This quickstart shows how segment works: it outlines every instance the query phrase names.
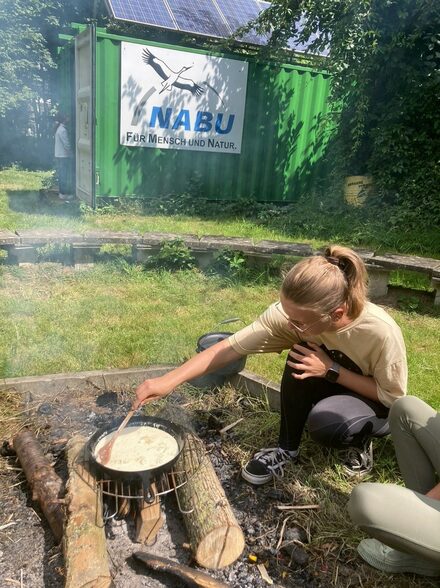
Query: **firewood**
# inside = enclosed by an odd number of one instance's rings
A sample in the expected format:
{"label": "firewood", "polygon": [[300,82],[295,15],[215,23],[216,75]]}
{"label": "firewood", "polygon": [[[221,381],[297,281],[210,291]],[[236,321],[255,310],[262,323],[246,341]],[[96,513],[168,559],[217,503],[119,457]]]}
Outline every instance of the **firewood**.
{"label": "firewood", "polygon": [[56,540],[60,542],[63,536],[64,518],[64,511],[62,505],[58,500],[64,495],[64,488],[63,481],[55,472],[49,461],[45,456],[42,448],[39,442],[33,433],[29,429],[24,429],[15,436],[13,440],[13,445],[32,492],[32,499],[38,503],[48,522]]}
{"label": "firewood", "polygon": [[134,552],[133,557],[137,560],[145,564],[147,567],[156,571],[163,571],[175,575],[185,582],[186,585],[195,588],[228,588],[228,585],[212,578],[205,573],[193,569],[188,566],[181,564],[166,558],[143,552]]}
{"label": "firewood", "polygon": [[105,532],[102,517],[102,506],[100,494],[96,492],[96,481],[87,464],[84,451],[86,439],[78,434],[67,443],[67,459],[69,475],[69,480],[67,486],[67,494],[68,512],[64,545],[66,576],[65,588],[110,588],[112,584],[107,554]]}
{"label": "firewood", "polygon": [[136,533],[135,540],[140,543],[151,545],[153,544],[159,531],[163,524],[163,519],[159,497],[156,493],[157,489],[154,483],[151,488],[155,496],[152,503],[147,503],[144,499],[140,505],[140,509],[137,515],[136,522]]}
{"label": "firewood", "polygon": [[201,440],[193,434],[187,433],[184,447],[175,467],[176,472],[182,471],[186,473],[188,480],[184,485],[177,489],[177,495],[194,555],[198,564],[206,568],[218,569],[231,564],[240,556],[245,546],[244,535],[234,515]]}

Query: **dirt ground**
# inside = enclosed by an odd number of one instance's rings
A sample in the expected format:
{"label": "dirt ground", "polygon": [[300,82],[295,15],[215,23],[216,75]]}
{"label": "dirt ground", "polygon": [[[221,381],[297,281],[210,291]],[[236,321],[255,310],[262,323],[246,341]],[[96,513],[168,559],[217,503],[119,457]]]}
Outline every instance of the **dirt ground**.
{"label": "dirt ground", "polygon": [[[265,588],[269,585],[250,556],[264,564],[275,588],[321,588],[359,586],[374,588],[381,586],[436,586],[430,582],[383,583],[369,576],[368,568],[356,560],[338,565],[336,579],[324,559],[320,568],[309,564],[308,537],[302,527],[287,527],[280,543],[282,517],[275,505],[291,502],[281,486],[269,485],[254,488],[240,478],[240,464],[224,449],[225,436],[218,433],[223,424],[221,411],[203,410],[191,410],[191,397],[185,389],[175,392],[161,408],[160,416],[190,428],[202,438],[235,515],[244,532],[246,543],[245,551],[234,564],[218,571],[202,570],[233,588]],[[12,457],[2,458],[6,464],[0,471],[0,587],[41,588],[61,588],[65,581],[62,549],[55,542],[42,513],[31,499],[28,486],[18,462]],[[27,417],[59,475],[66,481],[67,472],[64,450],[66,441],[77,432],[89,437],[116,417],[125,416],[131,404],[131,396],[127,393],[116,392],[91,387],[85,391],[67,390],[55,397],[42,395],[26,397]],[[172,492],[160,500],[165,522],[153,546],[147,547],[134,542],[133,520],[112,520],[106,523],[107,549],[115,588],[180,588],[185,584],[175,577],[161,572],[151,572],[131,557],[134,551],[144,550],[184,564],[194,565],[192,555],[186,544],[188,540],[183,520]],[[230,441],[234,434],[233,428],[226,436]]]}
{"label": "dirt ground", "polygon": [[[267,585],[256,565],[249,560],[249,555],[258,553],[258,562],[266,564],[269,573],[281,582],[279,586],[321,586],[300,567],[296,570],[288,566],[289,558],[276,553],[271,536],[273,521],[264,522],[268,517],[267,500],[274,500],[273,489],[256,490],[239,479],[239,465],[226,462],[220,437],[200,413],[195,416],[176,408],[180,399],[175,392],[172,405],[168,406],[164,416],[194,429],[204,438],[213,464],[229,499],[235,515],[247,536],[247,547],[238,561],[221,571],[204,570],[212,576],[227,583],[230,587],[245,588],[263,588]],[[44,516],[29,495],[29,488],[19,465],[14,458],[9,457],[7,468],[0,477],[0,491],[2,498],[2,512],[0,520],[0,586],[61,588],[64,584],[64,572],[62,550],[55,543]],[[67,476],[64,448],[67,439],[78,432],[88,437],[115,417],[125,415],[130,405],[130,401],[111,391],[103,391],[92,388],[86,392],[67,391],[55,398],[40,396],[27,398],[28,417],[56,471],[65,480]],[[193,558],[186,544],[187,538],[183,520],[172,492],[161,500],[165,522],[153,546],[147,548],[133,541],[134,525],[132,520],[112,520],[106,523],[107,548],[115,588],[133,588],[147,586],[151,588],[179,588],[183,582],[170,575],[150,571],[131,557],[133,552],[142,549],[191,566]]]}

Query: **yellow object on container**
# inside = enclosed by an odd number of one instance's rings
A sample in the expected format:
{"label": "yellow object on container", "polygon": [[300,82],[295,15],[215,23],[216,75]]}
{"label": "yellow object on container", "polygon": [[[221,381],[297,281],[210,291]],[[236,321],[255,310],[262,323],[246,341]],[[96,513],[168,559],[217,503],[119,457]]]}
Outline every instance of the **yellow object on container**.
{"label": "yellow object on container", "polygon": [[365,201],[372,187],[372,176],[347,176],[345,180],[344,192],[344,196],[347,203],[354,206],[361,206]]}

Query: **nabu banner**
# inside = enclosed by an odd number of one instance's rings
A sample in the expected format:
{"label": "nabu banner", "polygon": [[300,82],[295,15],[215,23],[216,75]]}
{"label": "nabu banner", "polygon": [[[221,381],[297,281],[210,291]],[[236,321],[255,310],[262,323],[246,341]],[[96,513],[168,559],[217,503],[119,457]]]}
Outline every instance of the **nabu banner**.
{"label": "nabu banner", "polygon": [[120,144],[129,146],[192,150],[240,154],[241,146],[246,96],[248,66],[247,62],[126,42],[121,42],[121,89]]}

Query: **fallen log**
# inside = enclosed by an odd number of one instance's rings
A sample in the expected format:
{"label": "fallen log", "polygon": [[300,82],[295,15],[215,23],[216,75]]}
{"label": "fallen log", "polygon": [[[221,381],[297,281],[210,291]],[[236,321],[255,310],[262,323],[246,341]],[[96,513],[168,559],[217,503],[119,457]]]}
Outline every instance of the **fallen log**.
{"label": "fallen log", "polygon": [[60,542],[63,536],[64,520],[64,512],[62,504],[62,497],[64,493],[64,485],[62,480],[55,472],[49,461],[45,456],[42,448],[39,442],[33,433],[29,429],[24,429],[17,434],[13,439],[13,445],[32,492],[32,499],[38,503],[48,522],[57,542]]}
{"label": "fallen log", "polygon": [[84,452],[86,439],[78,434],[69,441],[66,448],[69,476],[66,499],[67,505],[67,518],[64,545],[66,575],[65,588],[109,588],[113,585],[108,562],[105,533],[102,517],[102,506],[100,494],[96,492],[96,480],[88,467]]}
{"label": "fallen log", "polygon": [[133,553],[133,557],[144,564],[149,568],[156,571],[163,571],[175,575],[185,582],[185,584],[191,588],[228,588],[228,585],[212,578],[205,573],[193,569],[188,566],[178,563],[166,558],[139,551]]}
{"label": "fallen log", "polygon": [[244,535],[234,515],[202,442],[195,434],[187,433],[184,447],[175,466],[175,472],[184,471],[188,479],[187,483],[177,489],[177,495],[194,555],[198,564],[206,568],[218,569],[231,564],[241,555],[245,545]]}

